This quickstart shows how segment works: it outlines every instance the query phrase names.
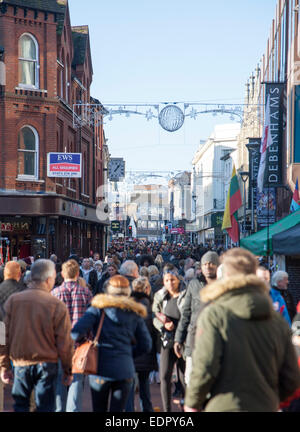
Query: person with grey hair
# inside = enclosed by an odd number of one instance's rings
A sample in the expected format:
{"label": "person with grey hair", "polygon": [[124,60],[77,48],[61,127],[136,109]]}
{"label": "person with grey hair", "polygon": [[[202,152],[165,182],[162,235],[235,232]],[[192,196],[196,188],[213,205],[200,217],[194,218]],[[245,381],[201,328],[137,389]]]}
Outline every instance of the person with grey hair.
{"label": "person with grey hair", "polygon": [[[4,306],[5,310],[6,346],[0,346],[0,358],[1,378],[4,383],[8,384],[13,381],[12,394],[14,401],[14,411],[19,412],[28,412],[30,405],[30,397],[33,389],[35,394],[36,411],[41,412],[53,412],[55,407],[55,389],[58,367],[58,360],[61,360],[63,371],[63,383],[68,386],[72,381],[72,375],[71,370],[72,366],[73,342],[70,335],[71,329],[71,322],[66,305],[58,299],[52,296],[50,292],[54,285],[56,274],[55,265],[52,261],[45,259],[39,259],[32,264],[28,289],[10,296]],[[14,378],[11,369],[11,361],[14,367]]]}
{"label": "person with grey hair", "polygon": [[285,301],[287,308],[288,313],[291,320],[291,322],[296,314],[296,308],[292,294],[289,292],[288,287],[288,273],[284,271],[280,270],[277,270],[272,276],[271,281],[271,285],[273,289],[280,293],[283,298]]}
{"label": "person with grey hair", "polygon": [[189,269],[193,267],[194,263],[194,260],[191,258],[189,257],[185,259],[184,266],[184,271],[185,275],[186,273]]}
{"label": "person with grey hair", "polygon": [[127,260],[123,262],[119,270],[120,275],[121,275],[127,278],[130,284],[132,290],[132,284],[133,280],[139,277],[139,269],[136,263],[132,260]]}

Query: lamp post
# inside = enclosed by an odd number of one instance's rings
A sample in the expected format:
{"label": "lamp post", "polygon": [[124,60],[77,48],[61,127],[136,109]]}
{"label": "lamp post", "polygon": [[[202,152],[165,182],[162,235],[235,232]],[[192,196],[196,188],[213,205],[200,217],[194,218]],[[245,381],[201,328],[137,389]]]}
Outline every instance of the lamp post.
{"label": "lamp post", "polygon": [[246,183],[249,176],[249,172],[247,171],[242,171],[240,172],[239,172],[242,182],[243,180],[244,190],[244,200],[243,198],[244,204],[244,213],[243,230],[244,235],[245,237],[246,229]]}

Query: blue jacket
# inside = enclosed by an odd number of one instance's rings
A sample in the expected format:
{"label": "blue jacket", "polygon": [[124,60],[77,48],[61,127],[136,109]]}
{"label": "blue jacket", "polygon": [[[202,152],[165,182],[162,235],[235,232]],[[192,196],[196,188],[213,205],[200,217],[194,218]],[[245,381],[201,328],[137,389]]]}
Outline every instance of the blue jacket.
{"label": "blue jacket", "polygon": [[276,289],[272,288],[270,289],[270,293],[272,300],[273,306],[275,311],[279,312],[286,320],[291,327],[291,322],[290,318],[285,301],[283,297],[281,295]]}
{"label": "blue jacket", "polygon": [[99,340],[98,375],[109,380],[122,380],[133,378],[135,371],[133,356],[134,357],[151,351],[152,341],[144,319],[147,315],[146,308],[132,299],[124,296],[116,296],[105,294],[99,294],[94,297],[90,308],[88,308],[85,314],[74,326],[71,333],[71,337],[78,342],[82,341],[91,331],[94,337],[97,331],[102,311],[105,310],[105,315],[102,329]]}

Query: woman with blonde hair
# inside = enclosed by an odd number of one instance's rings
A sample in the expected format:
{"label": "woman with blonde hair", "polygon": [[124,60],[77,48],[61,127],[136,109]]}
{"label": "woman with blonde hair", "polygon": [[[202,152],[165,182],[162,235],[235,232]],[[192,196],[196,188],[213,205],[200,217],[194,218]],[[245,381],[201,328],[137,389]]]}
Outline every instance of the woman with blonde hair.
{"label": "woman with blonde hair", "polygon": [[140,276],[149,278],[149,275],[148,268],[144,266],[142,266],[139,271]]}
{"label": "woman with blonde hair", "polygon": [[157,266],[155,265],[151,265],[148,267],[148,271],[149,279],[154,275],[160,274],[159,273],[159,271]]}
{"label": "woman with blonde hair", "polygon": [[160,270],[162,270],[164,264],[164,260],[161,254],[158,254],[155,259],[154,262],[155,266],[156,264],[158,268]]}

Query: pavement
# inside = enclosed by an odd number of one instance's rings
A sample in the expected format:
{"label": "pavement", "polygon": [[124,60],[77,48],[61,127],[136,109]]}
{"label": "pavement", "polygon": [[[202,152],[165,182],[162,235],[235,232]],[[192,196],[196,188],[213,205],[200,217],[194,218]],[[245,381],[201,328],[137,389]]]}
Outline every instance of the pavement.
{"label": "pavement", "polygon": [[[163,412],[160,391],[160,385],[156,383],[150,384],[150,389],[152,401],[153,408],[155,412]],[[4,385],[4,412],[13,412],[13,399],[11,395],[11,385]],[[87,381],[84,389],[83,408],[83,412],[92,412],[92,407],[90,389]],[[178,398],[172,398],[172,412],[181,412],[180,401]],[[139,399],[137,393],[135,396],[135,411],[140,412],[141,410],[139,404]],[[176,389],[173,383],[172,388],[172,392]]]}

